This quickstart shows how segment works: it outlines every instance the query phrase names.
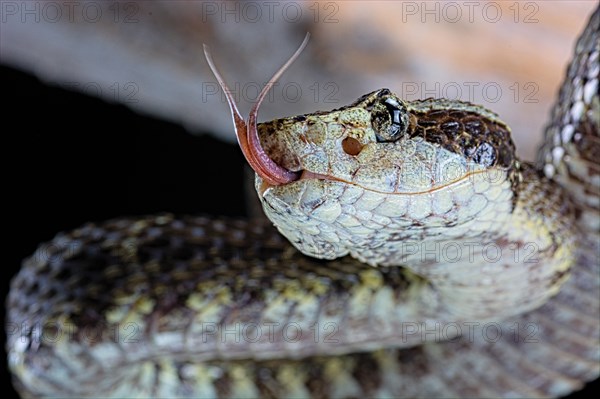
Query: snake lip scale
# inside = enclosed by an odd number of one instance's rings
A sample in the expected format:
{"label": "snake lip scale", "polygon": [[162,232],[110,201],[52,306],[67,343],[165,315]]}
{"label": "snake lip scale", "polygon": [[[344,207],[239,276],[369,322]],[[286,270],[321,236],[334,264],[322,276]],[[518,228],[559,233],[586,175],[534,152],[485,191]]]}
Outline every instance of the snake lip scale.
{"label": "snake lip scale", "polygon": [[[20,326],[20,334],[8,334],[7,352],[15,386],[24,397],[341,397],[555,397],[569,394],[600,375],[599,172],[597,165],[600,117],[598,90],[600,9],[593,13],[577,44],[535,164],[518,160],[508,126],[493,112],[475,104],[443,99],[405,101],[388,89],[376,90],[339,109],[257,123],[258,109],[268,90],[307,44],[308,36],[261,92],[246,121],[241,116],[205,45],[205,56],[228,99],[241,151],[256,173],[255,187],[268,222],[159,215],[91,223],[57,236],[28,259],[10,285],[7,324]],[[312,335],[286,340],[289,326]],[[259,326],[269,326],[269,334],[241,335],[259,331]],[[42,339],[62,332],[69,331],[66,339]],[[488,248],[497,250],[492,260]]]}

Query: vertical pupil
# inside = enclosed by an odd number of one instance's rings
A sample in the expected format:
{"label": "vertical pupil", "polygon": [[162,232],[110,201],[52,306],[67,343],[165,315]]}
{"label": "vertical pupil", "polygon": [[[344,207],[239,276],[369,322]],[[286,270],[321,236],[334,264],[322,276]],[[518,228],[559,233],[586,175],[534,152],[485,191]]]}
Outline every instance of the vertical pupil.
{"label": "vertical pupil", "polygon": [[407,110],[403,103],[398,101],[394,98],[390,96],[377,105],[378,108],[373,115],[372,123],[376,131],[376,137],[379,142],[388,142],[395,141],[407,130]]}
{"label": "vertical pupil", "polygon": [[393,115],[392,119],[392,123],[397,125],[400,124],[400,110],[398,109],[393,109],[392,113]]}
{"label": "vertical pupil", "polygon": [[396,136],[400,132],[402,123],[401,118],[401,109],[398,108],[397,104],[393,104],[386,102],[385,104],[391,118],[391,125],[389,128],[389,133],[392,138]]}

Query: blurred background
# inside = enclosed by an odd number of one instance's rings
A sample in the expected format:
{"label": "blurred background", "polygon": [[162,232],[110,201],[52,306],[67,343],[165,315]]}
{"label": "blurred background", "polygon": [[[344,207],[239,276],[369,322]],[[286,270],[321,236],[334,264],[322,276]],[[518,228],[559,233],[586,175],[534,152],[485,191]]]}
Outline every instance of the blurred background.
{"label": "blurred background", "polygon": [[6,295],[10,278],[18,270],[21,260],[61,230],[72,229],[88,221],[167,211],[179,214],[245,215],[243,159],[236,146],[228,107],[204,59],[202,43],[210,46],[215,62],[231,87],[244,115],[248,112],[262,86],[299,45],[307,31],[312,35],[308,46],[268,96],[260,111],[259,121],[340,107],[375,89],[386,87],[408,100],[430,97],[445,97],[479,103],[497,112],[511,126],[520,157],[532,160],[576,40],[597,1],[506,1],[498,2],[368,1],[228,2],[212,1],[71,1],[67,2],[1,1],[0,6],[0,69],[3,90],[4,150],[10,162],[5,174],[8,184],[5,189],[7,234],[2,297]]}
{"label": "blurred background", "polygon": [[479,103],[496,111],[513,127],[520,152],[527,157],[531,156],[573,48],[573,42],[595,5],[596,1],[512,2],[431,2],[401,1],[303,2],[133,1],[18,2],[2,1],[1,64],[35,75],[50,86],[76,91],[114,103],[120,103],[135,111],[180,124],[191,134],[210,132],[222,140],[233,142],[234,138],[225,102],[204,59],[202,43],[210,45],[217,64],[227,79],[243,109],[248,109],[263,84],[297,47],[307,32],[313,34],[309,46],[273,90],[261,112],[264,120],[341,106],[372,90],[387,87],[408,100],[429,97],[457,98]]}

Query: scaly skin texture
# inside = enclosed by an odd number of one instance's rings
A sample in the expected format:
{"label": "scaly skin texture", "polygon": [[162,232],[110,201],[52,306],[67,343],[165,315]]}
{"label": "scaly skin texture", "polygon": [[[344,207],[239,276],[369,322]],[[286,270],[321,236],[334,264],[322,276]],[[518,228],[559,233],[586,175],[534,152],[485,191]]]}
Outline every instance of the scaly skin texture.
{"label": "scaly skin texture", "polygon": [[[303,170],[306,177],[286,185],[268,186],[257,176],[256,185],[266,214],[290,242],[305,254],[326,259],[349,255],[371,265],[404,266],[425,278],[436,287],[437,301],[430,301],[421,313],[436,320],[475,320],[500,319],[533,309],[555,294],[566,279],[574,259],[573,230],[574,212],[566,194],[527,164],[522,165],[516,158],[508,128],[495,114],[478,106],[457,101],[433,100],[404,103],[387,89],[381,89],[340,110],[275,121],[258,128],[268,155],[289,170]],[[382,103],[401,104],[399,113],[408,124],[395,142],[382,142],[377,139],[377,121]],[[348,154],[342,142],[352,138],[360,144]]]}
{"label": "scaly skin texture", "polygon": [[300,116],[258,125],[264,149],[281,167],[302,172],[302,179],[281,186],[256,183],[265,211],[294,246],[311,255],[329,259],[349,255],[329,262],[303,256],[266,224],[163,215],[137,219],[121,219],[84,227],[58,236],[27,259],[11,287],[7,325],[9,365],[22,396],[98,397],[165,396],[222,397],[466,397],[513,396],[542,397],[566,395],[600,374],[600,283],[598,253],[599,196],[600,177],[595,163],[599,149],[598,84],[598,27],[600,14],[597,10],[580,40],[540,152],[539,168],[517,161],[507,127],[496,115],[476,105],[438,100],[404,103],[388,92],[377,91],[340,110]]}

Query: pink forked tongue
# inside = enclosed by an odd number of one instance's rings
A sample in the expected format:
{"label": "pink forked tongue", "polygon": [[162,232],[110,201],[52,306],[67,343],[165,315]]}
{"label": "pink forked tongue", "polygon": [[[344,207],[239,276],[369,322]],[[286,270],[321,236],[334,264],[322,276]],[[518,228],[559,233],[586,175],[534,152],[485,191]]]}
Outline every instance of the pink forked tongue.
{"label": "pink forked tongue", "polygon": [[287,62],[277,71],[261,91],[257,99],[250,112],[247,123],[240,114],[231,91],[219,73],[212,59],[208,46],[204,45],[204,52],[208,63],[212,71],[223,90],[225,94],[230,107],[235,126],[237,139],[241,149],[247,161],[254,171],[267,183],[271,185],[280,185],[289,183],[299,179],[299,173],[290,171],[276,164],[266,153],[261,146],[257,130],[257,115],[260,105],[268,92],[283,73],[299,55],[306,45],[310,36],[308,33],[300,46]]}

